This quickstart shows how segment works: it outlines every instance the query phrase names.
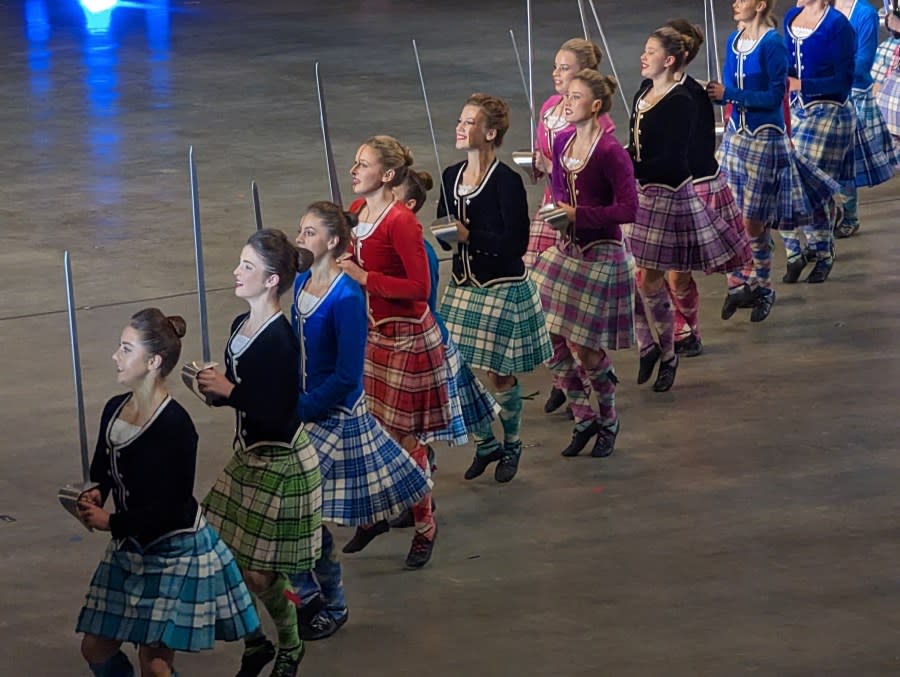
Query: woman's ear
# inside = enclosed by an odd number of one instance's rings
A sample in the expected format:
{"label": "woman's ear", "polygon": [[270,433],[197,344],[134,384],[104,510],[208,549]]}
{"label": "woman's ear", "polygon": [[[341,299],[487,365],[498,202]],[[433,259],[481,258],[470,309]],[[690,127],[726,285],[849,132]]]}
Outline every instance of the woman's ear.
{"label": "woman's ear", "polygon": [[277,273],[272,273],[265,281],[265,287],[268,289],[277,287],[280,281],[280,277]]}

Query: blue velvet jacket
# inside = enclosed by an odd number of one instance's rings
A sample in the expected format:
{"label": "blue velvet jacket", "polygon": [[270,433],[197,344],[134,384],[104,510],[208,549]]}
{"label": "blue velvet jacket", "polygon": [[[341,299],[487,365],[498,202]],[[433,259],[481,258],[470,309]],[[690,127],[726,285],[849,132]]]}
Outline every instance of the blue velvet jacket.
{"label": "blue velvet jacket", "polygon": [[439,260],[433,247],[426,239],[424,242],[428,260],[431,285],[428,301],[428,305],[442,336],[443,345],[447,345],[449,335],[448,330],[436,306],[439,283]]}
{"label": "blue velvet jacket", "polygon": [[848,20],[856,33],[856,45],[854,77],[852,87],[863,90],[869,88],[874,82],[871,75],[871,71],[878,46],[880,22],[877,11],[867,2],[863,0],[855,0]]}
{"label": "blue velvet jacket", "polygon": [[294,287],[294,302],[291,310],[292,324],[302,346],[300,365],[300,392],[296,407],[297,414],[302,421],[307,422],[326,418],[332,408],[339,407],[351,412],[363,392],[363,377],[368,325],[365,295],[359,285],[344,273],[340,274],[309,314],[300,316],[298,312],[298,296],[312,274],[308,271],[297,276]]}
{"label": "blue velvet jacket", "polygon": [[787,11],[784,22],[785,42],[789,55],[789,76],[801,79],[799,103],[805,105],[819,101],[831,101],[843,103],[848,99],[854,78],[855,66],[856,38],[853,28],[841,12],[829,6],[813,32],[806,38],[796,38],[791,29],[791,24],[801,11],[800,7],[794,7]]}
{"label": "blue velvet jacket", "polygon": [[723,75],[724,101],[734,103],[729,121],[733,129],[754,133],[764,127],[773,127],[785,131],[783,100],[787,84],[788,54],[785,45],[777,31],[771,29],[762,36],[751,51],[744,53],[739,52],[737,47],[741,32],[736,30],[729,36]]}

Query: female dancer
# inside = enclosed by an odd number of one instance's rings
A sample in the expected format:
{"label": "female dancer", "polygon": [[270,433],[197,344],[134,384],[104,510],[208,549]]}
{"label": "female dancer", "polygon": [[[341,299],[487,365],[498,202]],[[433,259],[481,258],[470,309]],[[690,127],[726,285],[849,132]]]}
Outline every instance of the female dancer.
{"label": "female dancer", "polygon": [[[295,244],[312,252],[315,261],[309,271],[296,276],[292,321],[302,346],[300,394],[296,408],[320,460],[323,495],[322,519],[341,525],[373,525],[417,502],[429,492],[428,481],[419,466],[384,430],[369,412],[363,390],[363,376],[368,327],[365,296],[360,286],[341,270],[336,259],[348,250],[356,218],[329,201],[311,203],[301,220]],[[323,549],[313,571],[290,576],[300,595],[300,629],[303,640],[320,640],[333,634],[347,621],[348,613],[342,584],[340,563],[335,558],[333,536],[324,525],[322,529]]]}
{"label": "female dancer", "polygon": [[523,182],[516,172],[496,158],[496,152],[509,126],[508,106],[500,99],[481,93],[471,95],[465,103],[456,128],[456,148],[467,152],[467,159],[443,170],[442,197],[438,204],[438,216],[452,215],[457,221],[459,247],[453,258],[452,277],[443,297],[441,313],[466,362],[472,367],[486,371],[501,407],[500,418],[505,433],[502,447],[492,436],[478,442],[473,462],[464,475],[467,480],[481,475],[490,463],[499,461],[494,475],[497,482],[508,482],[516,475],[521,451],[520,431],[522,404],[520,386],[515,374],[532,370],[552,353],[538,293],[522,262],[528,240],[528,206]]}
{"label": "female dancer", "polygon": [[[694,100],[696,114],[689,151],[688,161],[696,194],[737,233],[745,235],[743,219],[724,175],[720,170],[715,156],[717,143],[715,113],[705,88],[684,70],[693,61],[704,41],[703,29],[683,19],[673,19],[665,24],[681,34],[688,49],[682,70],[677,76]],[[674,306],[674,329],[676,354],[691,357],[702,354],[702,341],[699,328],[699,292],[691,272],[668,271],[667,280]]]}
{"label": "female dancer", "polygon": [[[376,136],[369,139],[359,148],[351,171],[353,190],[359,197],[349,210],[359,216],[359,223],[355,229],[354,259],[347,256],[339,262],[340,268],[365,289],[368,297],[370,326],[366,354],[364,387],[373,414],[426,473],[428,468],[427,451],[419,436],[446,428],[450,422],[448,375],[440,332],[426,304],[431,286],[421,228],[412,212],[394,199],[392,188],[402,183],[413,160],[411,153],[391,136]],[[417,529],[406,560],[406,568],[417,569],[425,565],[431,557],[437,532],[430,492],[412,507]],[[358,528],[354,538],[344,547],[344,552],[358,552],[376,536],[388,530],[388,522],[379,522],[370,529]]]}
{"label": "female dancer", "polygon": [[[460,436],[469,431],[475,439],[476,446],[493,437],[491,428],[493,420],[500,413],[500,406],[476,377],[466,362],[462,360],[460,353],[436,307],[439,282],[439,261],[432,245],[425,239],[426,252],[428,256],[431,281],[431,291],[428,303],[441,332],[451,379],[450,385],[451,395],[456,392],[460,405],[459,422],[455,425],[451,424],[449,432],[436,438],[455,443],[466,443]],[[434,187],[431,175],[424,171],[409,171],[403,183],[394,189],[394,196],[414,213],[418,213],[425,203],[428,191]]]}
{"label": "female dancer", "polygon": [[[785,17],[785,42],[789,55],[789,85],[792,92],[792,139],[795,150],[840,184],[845,195],[852,193],[855,179],[853,141],[856,124],[852,105],[848,102],[854,75],[854,58],[856,43],[853,29],[845,17],[831,7],[828,0],[802,0],[799,5],[788,10]],[[830,202],[814,211],[812,224],[804,229],[810,254],[816,264],[806,280],[810,283],[824,283],[833,269],[834,255],[833,230],[836,210]],[[799,230],[781,229],[787,253],[787,270],[783,278],[784,283],[796,283],[807,263],[807,255],[801,244]]]}
{"label": "female dancer", "polygon": [[710,99],[732,106],[720,150],[722,168],[743,213],[753,256],[752,265],[729,271],[728,288],[720,316],[727,320],[741,307],[752,307],[750,322],[760,322],[769,315],[776,293],[771,289],[772,228],[794,230],[811,224],[813,212],[840,192],[840,186],[803,157],[793,152],[787,130],[783,104],[787,81],[788,55],[783,41],[773,27],[771,13],[775,0],[735,0],[734,17],[740,27],[728,37],[723,83],[711,82],[706,86]]}
{"label": "female dancer", "polygon": [[[278,650],[272,677],[294,677],[303,654],[295,607],[284,595],[292,592],[287,575],[311,570],[321,551],[321,484],[318,460],[295,410],[299,385],[300,347],[278,300],[291,287],[298,269],[298,252],[283,232],[264,228],[253,234],[241,251],[239,264],[235,270],[235,295],[247,302],[251,309],[234,320],[225,353],[226,374],[208,368],[197,375],[200,391],[212,397],[214,406],[228,405],[235,409],[236,430],[234,455],[204,501],[208,518],[234,553],[249,587],[270,614],[278,633]],[[240,675],[256,675],[273,656],[273,646],[261,633],[247,640]]]}
{"label": "female dancer", "polygon": [[[570,127],[566,121],[563,109],[565,92],[572,77],[584,68],[598,69],[603,56],[601,49],[592,42],[581,38],[573,38],[564,42],[556,54],[552,76],[556,93],[548,98],[541,107],[535,132],[535,179],[552,172],[554,140],[558,133]],[[526,268],[533,268],[538,256],[556,242],[558,233],[545,222],[541,210],[551,201],[551,193],[548,181],[541,204],[530,223],[530,234],[526,252],[523,258]],[[545,413],[552,413],[565,403],[565,396],[554,375],[554,384],[544,407]],[[604,131],[611,133],[615,131],[615,125],[610,116],[605,113],[600,116],[599,122]]]}
{"label": "female dancer", "polygon": [[[259,620],[232,554],[206,522],[192,493],[196,462],[197,435],[188,413],[168,394],[164,379],[178,362],[186,324],[181,317],[166,317],[157,308],[148,308],[133,315],[121,335],[119,346],[113,355],[119,383],[130,391],[109,400],[104,407],[89,476],[98,486],[82,494],[79,503],[80,516],[88,527],[111,532],[112,539],[95,573],[78,620],[77,632],[83,632],[82,653],[94,676],[128,677],[135,672],[120,647],[124,641],[138,645],[142,675],[174,676],[174,651],[196,651],[212,648],[216,639],[235,640],[259,628]],[[103,506],[111,492],[116,510],[111,515]]]}
{"label": "female dancer", "polygon": [[876,9],[864,0],[835,0],[835,6],[849,21],[855,32],[856,44],[855,67],[850,99],[856,112],[856,121],[854,154],[855,160],[855,182],[849,185],[849,196],[844,205],[843,221],[836,226],[835,235],[839,238],[851,237],[859,228],[857,194],[859,187],[876,186],[892,178],[894,171],[892,164],[894,155],[893,143],[875,99],[871,72],[877,48],[880,21]]}
{"label": "female dancer", "polygon": [[[651,377],[657,362],[661,361],[653,389],[658,392],[668,391],[674,383],[678,362],[674,348],[673,313],[665,280],[665,270],[717,272],[743,256],[747,247],[745,235],[736,232],[698,197],[692,185],[689,161],[690,130],[697,113],[693,98],[675,76],[681,71],[688,49],[680,33],[669,27],[662,27],[650,35],[641,58],[641,74],[646,78],[636,96],[631,120],[629,149],[638,183],[639,204],[634,223],[625,227],[626,240],[638,266],[638,294],[635,305],[635,330],[641,356],[637,382],[641,385]],[[651,322],[658,335],[654,339]]]}
{"label": "female dancer", "polygon": [[[553,201],[567,214],[570,225],[557,244],[541,254],[532,274],[540,291],[554,351],[548,365],[565,388],[576,421],[571,443],[561,452],[563,456],[576,456],[596,434],[591,456],[604,457],[612,454],[619,428],[615,404],[616,375],[606,350],[631,347],[633,338],[634,266],[624,247],[621,225],[634,220],[638,203],[632,160],[615,137],[600,126],[597,115],[608,113],[617,82],[590,69],[579,71],[568,84],[565,108],[566,121],[574,127],[557,135],[552,176]],[[589,399],[592,391],[598,396],[599,412],[594,410]]]}

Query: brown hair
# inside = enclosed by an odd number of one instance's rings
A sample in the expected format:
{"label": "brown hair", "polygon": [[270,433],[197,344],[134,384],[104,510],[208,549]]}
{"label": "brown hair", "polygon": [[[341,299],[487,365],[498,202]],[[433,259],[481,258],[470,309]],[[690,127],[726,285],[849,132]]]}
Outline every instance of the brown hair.
{"label": "brown hair", "polygon": [[160,355],[162,361],[160,369],[161,377],[165,378],[178,363],[181,352],[181,338],[186,334],[186,321],[180,316],[165,316],[159,308],[147,308],[137,312],[130,318],[129,326],[139,333],[141,343],[150,356]]}
{"label": "brown hair", "polygon": [[471,105],[479,107],[485,114],[487,128],[495,131],[496,135],[493,141],[494,148],[501,146],[503,138],[509,127],[509,107],[503,100],[484,93],[474,93],[469,96],[464,105]]}
{"label": "brown hair", "polygon": [[597,69],[602,61],[603,57],[603,52],[596,44],[583,38],[571,38],[562,44],[558,51],[567,51],[571,52],[575,55],[579,69],[591,68],[592,69]]}
{"label": "brown hair", "polygon": [[612,98],[618,87],[616,80],[611,76],[602,75],[594,69],[582,69],[573,76],[572,80],[578,80],[586,84],[590,89],[595,100],[601,100],[601,105],[598,115],[606,113],[610,110],[612,103]]}
{"label": "brown hair", "polygon": [[414,200],[414,205],[412,210],[415,214],[421,209],[427,198],[427,192],[431,190],[434,186],[433,180],[430,174],[425,171],[409,171],[402,187],[404,194],[403,201]]}
{"label": "brown hair", "polygon": [[260,258],[267,273],[278,275],[277,295],[280,296],[292,287],[300,265],[300,254],[297,248],[281,230],[264,228],[253,233],[247,241],[247,245],[251,246]]}
{"label": "brown hair", "polygon": [[400,185],[405,178],[409,167],[413,164],[414,158],[411,151],[400,143],[396,138],[386,135],[376,135],[363,142],[375,152],[384,171],[394,170],[394,177],[388,184],[389,188]]}
{"label": "brown hair", "polygon": [[685,59],[684,65],[690,64],[697,55],[704,41],[704,34],[703,30],[699,25],[691,23],[685,19],[681,18],[668,20],[665,26],[672,28],[681,34],[685,42],[687,55]]}
{"label": "brown hair", "polygon": [[672,68],[673,71],[679,71],[683,66],[685,62],[685,53],[688,51],[685,39],[680,32],[668,26],[663,26],[652,33],[650,37],[659,41],[666,55],[673,57],[674,61]]}
{"label": "brown hair", "polygon": [[312,214],[320,220],[327,231],[330,237],[338,237],[338,243],[331,255],[336,258],[347,251],[352,235],[352,229],[358,222],[357,215],[343,210],[339,205],[328,201],[316,201],[307,207],[306,212]]}

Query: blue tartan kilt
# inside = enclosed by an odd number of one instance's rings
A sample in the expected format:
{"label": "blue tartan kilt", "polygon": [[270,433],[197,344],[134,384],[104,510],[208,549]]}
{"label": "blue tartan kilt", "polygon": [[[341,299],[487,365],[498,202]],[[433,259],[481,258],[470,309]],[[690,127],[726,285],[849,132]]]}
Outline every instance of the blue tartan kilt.
{"label": "blue tartan kilt", "polygon": [[193,652],[212,648],[216,640],[235,641],[259,628],[259,620],[252,599],[230,550],[204,518],[200,516],[197,530],[165,537],[143,549],[132,540],[110,542],[93,576],[75,631],[139,645],[161,645],[173,650]]}
{"label": "blue tartan kilt", "polygon": [[854,142],[856,127],[856,115],[852,104],[848,101],[842,104],[830,101],[817,101],[805,106],[801,105],[799,99],[795,98],[792,102],[792,139],[797,154],[810,161],[818,168],[839,183],[847,193],[855,183],[855,169]]}
{"label": "blue tartan kilt", "polygon": [[460,372],[462,362],[458,347],[449,336],[445,346],[445,359],[449,373],[448,390],[451,418],[449,425],[444,429],[423,434],[419,438],[422,443],[430,443],[436,441],[444,441],[454,446],[465,445],[468,441],[468,434],[457,374]]}
{"label": "blue tartan kilt", "polygon": [[459,393],[464,423],[468,431],[483,423],[490,424],[499,414],[501,407],[462,358],[452,338],[448,336],[446,352]]}
{"label": "blue tartan kilt", "polygon": [[420,501],[430,489],[430,482],[409,454],[389,435],[368,410],[364,394],[351,411],[340,407],[333,408],[326,419],[306,424],[306,430],[312,446],[317,450],[322,478],[322,520],[346,526],[355,526],[371,524],[390,517]]}
{"label": "blue tartan kilt", "polygon": [[855,135],[855,179],[857,187],[876,186],[887,181],[893,177],[895,152],[892,139],[881,112],[876,102],[872,87],[864,90],[852,89],[851,98],[857,115],[857,125]]}

